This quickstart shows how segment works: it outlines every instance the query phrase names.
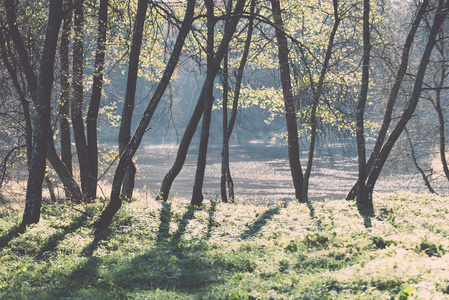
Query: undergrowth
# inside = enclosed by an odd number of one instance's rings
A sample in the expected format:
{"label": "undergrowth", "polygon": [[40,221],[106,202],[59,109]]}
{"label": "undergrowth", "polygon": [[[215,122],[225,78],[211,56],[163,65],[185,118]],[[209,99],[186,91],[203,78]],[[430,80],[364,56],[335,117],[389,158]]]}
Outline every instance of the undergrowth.
{"label": "undergrowth", "polygon": [[207,201],[202,207],[191,207],[186,200],[174,200],[164,203],[148,200],[140,200],[125,204],[114,219],[108,231],[95,233],[91,226],[103,208],[100,203],[77,207],[54,205],[43,207],[41,223],[24,228],[19,227],[21,212],[10,212],[0,216],[0,299],[402,299],[449,299],[449,225],[448,221],[449,199],[436,196],[400,193],[375,196],[376,216],[368,221],[360,217],[354,202],[340,201],[313,202],[310,206],[293,202],[270,206],[235,205]]}

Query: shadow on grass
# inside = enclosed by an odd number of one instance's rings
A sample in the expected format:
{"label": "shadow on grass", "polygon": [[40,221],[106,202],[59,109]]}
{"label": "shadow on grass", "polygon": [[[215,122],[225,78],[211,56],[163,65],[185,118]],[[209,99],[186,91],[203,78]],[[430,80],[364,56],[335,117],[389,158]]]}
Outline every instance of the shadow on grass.
{"label": "shadow on grass", "polygon": [[216,211],[217,203],[216,201],[212,201],[210,205],[209,214],[208,225],[206,237],[208,239],[210,238],[212,234],[212,230],[215,224],[214,217]]}
{"label": "shadow on grass", "polygon": [[310,212],[309,214],[311,219],[314,219],[316,217],[315,212],[315,208],[313,206],[312,202],[308,201],[306,204]]}
{"label": "shadow on grass", "polygon": [[8,246],[9,242],[15,238],[22,234],[26,231],[26,226],[25,226],[21,224],[20,225],[16,225],[11,228],[5,235],[1,236],[0,237],[0,248],[2,248]]}
{"label": "shadow on grass", "polygon": [[73,221],[70,225],[66,226],[63,226],[64,230],[61,232],[56,233],[51,236],[46,243],[42,248],[37,254],[37,258],[42,258],[43,254],[48,251],[54,251],[59,243],[69,234],[74,232],[81,227],[86,224],[87,218],[86,214],[82,214],[73,220]]}
{"label": "shadow on grass", "polygon": [[178,247],[179,242],[186,231],[187,225],[189,225],[190,220],[192,220],[195,213],[196,207],[192,205],[187,206],[187,210],[182,217],[181,221],[179,223],[178,229],[173,236],[171,240],[172,245]]}
{"label": "shadow on grass", "polygon": [[248,229],[246,231],[241,234],[240,238],[242,239],[246,239],[257,234],[268,221],[271,220],[274,215],[279,213],[281,209],[281,206],[277,206],[267,210],[260,216],[258,218],[252,225],[248,226],[247,225]]}
{"label": "shadow on grass", "polygon": [[162,207],[160,213],[160,222],[158,230],[157,241],[159,243],[164,240],[170,237],[169,231],[170,227],[171,215],[171,202],[162,202]]}

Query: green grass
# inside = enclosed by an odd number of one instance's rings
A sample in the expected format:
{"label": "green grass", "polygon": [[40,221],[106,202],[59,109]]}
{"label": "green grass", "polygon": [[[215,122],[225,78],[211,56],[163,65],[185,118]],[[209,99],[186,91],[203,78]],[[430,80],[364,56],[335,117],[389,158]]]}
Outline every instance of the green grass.
{"label": "green grass", "polygon": [[101,203],[73,208],[69,206],[47,206],[43,208],[41,222],[25,229],[19,227],[21,212],[10,212],[0,216],[0,299],[402,299],[449,299],[449,198],[401,193],[375,196],[376,215],[371,219],[361,219],[353,202],[339,201],[316,202],[309,205],[294,203],[264,206],[235,205],[207,202],[201,207],[189,207],[185,200],[173,200],[164,204],[150,200],[140,200],[127,204],[121,209],[107,232],[94,233],[91,226],[103,208]]}

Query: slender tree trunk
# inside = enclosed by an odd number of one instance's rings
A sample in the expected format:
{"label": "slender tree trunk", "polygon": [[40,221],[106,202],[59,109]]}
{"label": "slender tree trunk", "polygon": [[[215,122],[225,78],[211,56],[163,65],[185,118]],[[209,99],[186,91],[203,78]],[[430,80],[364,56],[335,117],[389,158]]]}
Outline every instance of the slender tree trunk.
{"label": "slender tree trunk", "polygon": [[[395,103],[404,77],[408,66],[410,51],[417,31],[420,23],[427,10],[429,0],[424,0],[420,7],[407,36],[404,45],[401,57],[401,62],[397,72],[396,78],[390,93],[381,127],[378,134],[375,145],[366,166],[367,174],[370,173],[378,156],[386,138],[391,121]],[[354,200],[357,193],[358,184],[356,182],[346,197],[347,200]]]}
{"label": "slender tree trunk", "polygon": [[447,75],[445,68],[441,68],[441,76],[439,84],[436,90],[435,103],[434,107],[436,111],[438,117],[439,125],[439,146],[440,158],[445,176],[449,181],[449,170],[446,158],[445,135],[445,121],[443,113],[443,109],[441,106],[441,89],[444,85],[444,81]]}
{"label": "slender tree trunk", "polygon": [[56,150],[55,145],[53,138],[53,134],[52,130],[49,130],[47,142],[48,142],[46,155],[48,160],[60,179],[64,186],[65,191],[72,197],[69,199],[79,203],[83,200],[83,195],[81,190],[78,184],[74,179],[72,175],[59,157]]}
{"label": "slender tree trunk", "polygon": [[[67,168],[68,172],[73,176],[71,141],[70,124],[69,120],[70,110],[70,84],[69,79],[70,75],[69,52],[70,35],[72,20],[72,13],[68,11],[65,17],[64,16],[61,36],[60,49],[61,77],[61,84],[59,120],[60,128],[59,132],[60,136],[61,159]],[[70,190],[65,188],[66,199],[72,199],[74,195],[70,194]],[[70,4],[69,0],[63,0],[65,10]]]}
{"label": "slender tree trunk", "polygon": [[107,18],[108,16],[108,0],[100,0],[99,17],[98,23],[97,44],[95,56],[94,76],[93,78],[92,93],[86,121],[87,131],[87,147],[90,166],[90,177],[96,182],[92,187],[91,195],[96,198],[97,191],[98,165],[98,151],[97,128],[97,121],[101,98],[104,73],[104,66],[106,47]]}
{"label": "slender tree trunk", "polygon": [[[254,22],[253,18],[255,9],[255,0],[251,0],[250,17],[248,27],[247,35],[242,55],[237,73],[235,86],[234,89],[234,94],[230,119],[228,125],[227,102],[228,102],[227,91],[229,89],[228,78],[228,68],[227,63],[223,63],[226,67],[222,67],[225,75],[227,88],[223,83],[223,93],[227,93],[223,95],[223,114],[227,113],[223,117],[223,139],[222,162],[221,194],[223,203],[228,201],[232,203],[235,201],[234,186],[230,170],[229,161],[229,141],[232,134],[238,110],[238,105],[243,75],[249,52],[252,37]],[[226,186],[228,190],[229,199],[226,194]],[[226,101],[224,100],[226,95]]]}
{"label": "slender tree trunk", "polygon": [[203,198],[202,189],[204,180],[204,176],[206,164],[207,152],[209,138],[209,134],[212,110],[213,102],[214,102],[213,91],[215,75],[213,73],[214,68],[215,70],[219,66],[214,66],[215,62],[213,59],[214,57],[214,31],[215,25],[214,8],[214,4],[213,0],[205,0],[205,4],[207,9],[207,43],[206,50],[207,60],[206,87],[204,101],[204,109],[202,121],[201,136],[199,148],[196,172],[192,196],[191,205],[201,205]]}
{"label": "slender tree trunk", "polygon": [[370,49],[371,48],[370,41],[370,26],[369,22],[370,14],[370,0],[364,0],[363,17],[363,48],[362,71],[362,76],[361,89],[358,98],[356,121],[356,134],[358,154],[358,179],[357,202],[358,211],[363,215],[372,216],[374,213],[372,201],[365,201],[369,199],[364,196],[365,181],[367,173],[366,166],[366,153],[364,127],[364,116],[367,97],[368,96],[369,80]]}
{"label": "slender tree trunk", "polygon": [[437,194],[434,189],[433,189],[429,180],[423,169],[419,166],[417,158],[415,154],[414,148],[411,137],[408,130],[407,131],[407,127],[405,127],[404,131],[405,131],[407,139],[408,140],[411,152],[410,154],[413,162],[416,168],[421,175],[425,184],[431,194]]}
{"label": "slender tree trunk", "polygon": [[122,203],[120,197],[123,180],[127,168],[139,146],[143,136],[146,131],[159,102],[163,95],[169,83],[173,73],[176,67],[186,38],[191,29],[194,14],[195,0],[188,0],[185,16],[176,41],[173,50],[162,77],[152,97],[145,110],[138,126],[131,140],[121,156],[113,179],[110,201],[98,220],[94,225],[96,229],[104,229],[108,227],[113,217],[120,208]]}
{"label": "slender tree trunk", "polygon": [[303,202],[307,201],[303,197],[303,176],[300,162],[299,153],[298,133],[296,119],[296,111],[293,99],[292,89],[290,75],[288,55],[288,47],[287,40],[283,31],[284,27],[281,14],[280,4],[279,0],[271,0],[272,9],[275,27],[276,37],[278,45],[280,73],[284,99],[285,113],[287,126],[288,142],[288,154],[292,178],[295,190],[295,197],[299,202]]}
{"label": "slender tree trunk", "polygon": [[[142,41],[145,18],[148,6],[148,1],[143,0],[139,0],[137,13],[134,25],[133,35],[129,61],[128,76],[127,80],[126,93],[124,103],[118,140],[120,153],[124,152],[131,138],[131,126],[135,97],[140,53]],[[123,182],[122,193],[122,199],[131,199],[134,186],[134,181],[136,170],[134,163],[130,160]]]}
{"label": "slender tree trunk", "polygon": [[229,142],[227,126],[228,126],[228,102],[229,84],[228,75],[229,77],[228,66],[228,54],[226,54],[223,60],[223,94],[222,111],[223,109],[222,118],[222,135],[223,133],[222,142],[222,148],[221,181],[220,186],[221,194],[221,198],[223,203],[228,203],[228,199],[227,195],[226,186],[228,175],[230,175],[229,156]]}
{"label": "slender tree trunk", "polygon": [[84,197],[88,201],[92,200],[95,196],[93,193],[95,186],[95,179],[91,177],[90,167],[91,168],[89,159],[83,120],[83,94],[84,90],[83,85],[83,49],[84,31],[83,33],[84,22],[83,3],[81,2],[75,7],[74,14],[74,31],[73,54],[73,84],[71,110],[72,124],[80,172],[81,186]]}
{"label": "slender tree trunk", "polygon": [[[175,161],[171,168],[165,176],[161,186],[160,191],[156,199],[166,201],[167,199],[173,182],[181,170],[185,161],[190,144],[200,119],[204,110],[204,100],[207,82],[205,82],[202,88],[199,98],[180,143]],[[225,32],[218,48],[215,54],[214,60],[216,61],[213,66],[219,66],[225,54],[230,41],[236,29],[239,18],[235,17],[229,21],[229,29]],[[245,0],[238,0],[238,1],[234,9],[234,15],[237,16],[242,13],[245,2]],[[218,67],[213,68],[213,77],[215,78],[219,70]]]}
{"label": "slender tree trunk", "polygon": [[62,14],[62,0],[51,0],[50,5],[47,29],[41,61],[36,102],[35,117],[35,129],[33,133],[33,143],[27,187],[25,208],[22,221],[22,225],[38,223],[40,216],[40,211],[42,199],[42,186],[45,170],[48,133],[50,129],[50,103],[54,72],[54,64],[58,37],[61,20],[59,16]]}
{"label": "slender tree trunk", "polygon": [[418,103],[427,66],[434,46],[436,42],[436,37],[447,16],[449,9],[449,2],[440,1],[436,11],[433,23],[425,49],[420,62],[413,89],[411,96],[401,117],[398,123],[391,133],[382,149],[368,178],[366,185],[365,197],[367,197],[366,202],[372,202],[372,195],[375,184],[386,161],[391,150],[413,114]]}
{"label": "slender tree trunk", "polygon": [[[317,118],[316,114],[319,104],[321,96],[325,78],[328,70],[329,64],[333,49],[335,37],[337,30],[341,21],[338,10],[338,0],[333,0],[334,12],[334,23],[329,39],[326,51],[325,57],[318,82],[316,88],[312,87],[314,91],[313,102],[312,101],[310,124],[311,128],[310,139],[310,143],[308,156],[308,160],[306,169],[304,173],[303,190],[303,201],[308,202],[308,197],[309,181],[313,163],[316,142],[317,132]],[[310,80],[313,84],[313,79],[311,75]]]}

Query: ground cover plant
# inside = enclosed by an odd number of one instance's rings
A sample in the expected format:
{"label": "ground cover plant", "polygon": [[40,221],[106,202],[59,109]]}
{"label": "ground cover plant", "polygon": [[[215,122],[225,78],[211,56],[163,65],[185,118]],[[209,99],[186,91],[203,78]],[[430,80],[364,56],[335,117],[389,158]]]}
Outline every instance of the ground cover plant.
{"label": "ground cover plant", "polygon": [[354,202],[344,201],[314,202],[308,205],[294,202],[266,206],[230,204],[208,201],[199,207],[188,206],[188,201],[176,199],[164,203],[143,199],[128,203],[120,210],[107,231],[94,232],[92,226],[101,210],[103,203],[99,202],[85,206],[51,205],[43,207],[41,223],[23,229],[19,226],[21,219],[20,212],[3,212],[0,218],[0,299],[437,299],[449,299],[449,226],[447,218],[449,211],[449,198],[432,195],[399,193],[377,195],[375,217],[363,219],[358,213]]}

